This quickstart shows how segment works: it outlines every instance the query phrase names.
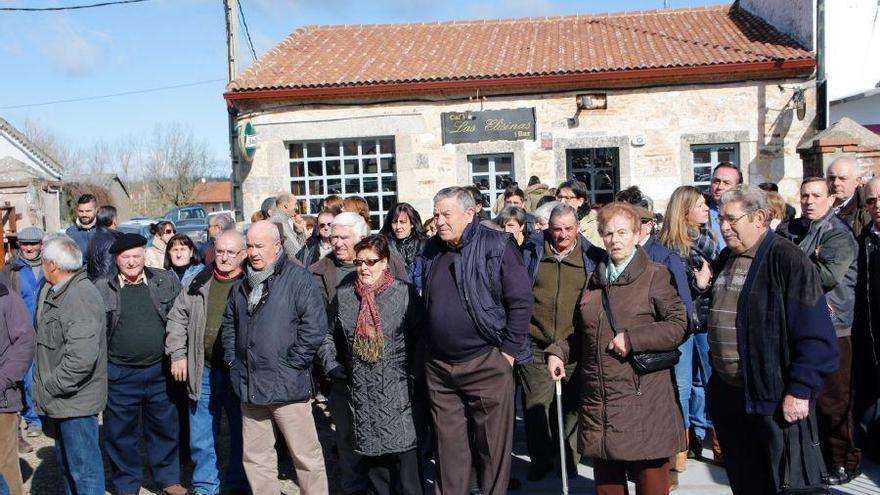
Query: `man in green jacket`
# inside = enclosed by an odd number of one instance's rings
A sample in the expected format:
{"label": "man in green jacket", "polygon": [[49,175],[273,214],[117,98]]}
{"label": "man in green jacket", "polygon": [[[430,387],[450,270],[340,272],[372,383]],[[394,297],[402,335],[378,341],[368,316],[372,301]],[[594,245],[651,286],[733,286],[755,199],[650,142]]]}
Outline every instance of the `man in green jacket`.
{"label": "man in green jacket", "polygon": [[104,409],[107,397],[107,353],[104,306],[100,295],[82,268],[82,253],[74,240],[65,235],[53,235],[45,240],[42,253],[43,262],[42,267],[46,283],[41,289],[37,304],[37,346],[33,393],[37,411],[51,420],[55,424],[58,464],[67,493],[96,495],[105,493],[104,471],[99,443],[97,415]]}

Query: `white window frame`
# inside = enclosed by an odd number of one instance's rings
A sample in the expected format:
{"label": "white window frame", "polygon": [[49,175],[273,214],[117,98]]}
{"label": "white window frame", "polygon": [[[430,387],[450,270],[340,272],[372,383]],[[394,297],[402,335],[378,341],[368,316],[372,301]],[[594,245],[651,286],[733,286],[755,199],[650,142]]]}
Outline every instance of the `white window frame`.
{"label": "white window frame", "polygon": [[[484,205],[484,210],[491,213],[495,211],[495,206],[497,201],[498,195],[503,193],[505,189],[497,189],[497,177],[507,176],[512,184],[515,180],[515,165],[513,153],[492,153],[490,154],[482,154],[468,155],[469,179],[469,183],[474,185],[480,187],[474,177],[483,178],[489,177],[489,189],[480,189],[482,194],[488,195],[489,203]],[[495,161],[499,157],[510,157],[510,171],[497,171]],[[474,172],[474,164],[473,160],[483,158],[488,159],[488,168],[487,172]]]}
{"label": "white window frame", "polygon": [[[376,219],[370,229],[377,232],[381,227],[386,213],[397,201],[398,187],[396,169],[396,144],[393,136],[316,140],[290,141],[286,143],[288,150],[288,180],[289,190],[296,196],[303,214],[316,215],[320,213],[318,205],[329,195],[335,194],[341,197],[360,196],[369,202],[374,201],[377,207],[370,207],[371,220]],[[339,174],[328,174],[327,162],[339,161]],[[357,173],[346,173],[346,161],[357,160]],[[345,154],[344,143],[356,142],[356,154]],[[376,180],[376,192],[364,192],[365,181]],[[309,146],[320,145],[321,157],[309,156]],[[375,160],[376,172],[365,172],[365,164],[370,160]],[[311,175],[310,164],[319,164],[321,174]],[[364,155],[365,145],[375,144],[375,153]],[[302,156],[293,158],[295,146],[302,146]],[[383,149],[382,143],[390,141],[394,148],[389,152]],[[339,191],[330,192],[328,184],[338,183]],[[320,186],[320,192],[315,193],[310,186],[316,181]],[[327,149],[336,149],[338,156],[328,156]],[[390,171],[383,171],[383,160],[390,164]],[[294,174],[294,167],[301,164],[301,174]],[[358,186],[350,190],[348,186],[353,179]],[[297,190],[295,184],[301,184],[303,189]],[[392,186],[390,191],[384,190],[383,186]]]}
{"label": "white window frame", "polygon": [[[733,148],[733,156],[730,162],[740,168],[740,148],[739,143],[712,143],[710,144],[691,144],[690,149],[691,163],[690,172],[691,184],[707,192],[711,184],[711,178],[712,172],[721,161],[718,157],[719,150],[726,148]],[[695,151],[710,151],[710,163],[695,163]],[[700,169],[700,175],[708,179],[697,181],[697,170]]]}

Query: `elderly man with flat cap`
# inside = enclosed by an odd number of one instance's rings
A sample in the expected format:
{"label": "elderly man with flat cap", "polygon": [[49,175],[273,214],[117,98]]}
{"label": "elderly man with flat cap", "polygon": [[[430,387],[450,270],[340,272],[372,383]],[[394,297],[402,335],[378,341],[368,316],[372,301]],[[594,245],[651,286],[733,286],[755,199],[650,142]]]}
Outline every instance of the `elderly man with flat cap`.
{"label": "elderly man with flat cap", "polygon": [[180,495],[188,493],[180,484],[178,445],[179,426],[176,408],[167,392],[168,381],[163,360],[167,316],[180,289],[179,281],[171,272],[145,267],[145,238],[136,234],[123,234],[110,246],[109,253],[114,256],[118,274],[98,281],[96,285],[103,298],[107,313],[108,377],[108,397],[104,417],[105,448],[110,461],[112,482],[117,494],[137,494],[142,484],[143,472],[138,450],[138,418],[142,417],[147,457],[154,480],[166,495]]}

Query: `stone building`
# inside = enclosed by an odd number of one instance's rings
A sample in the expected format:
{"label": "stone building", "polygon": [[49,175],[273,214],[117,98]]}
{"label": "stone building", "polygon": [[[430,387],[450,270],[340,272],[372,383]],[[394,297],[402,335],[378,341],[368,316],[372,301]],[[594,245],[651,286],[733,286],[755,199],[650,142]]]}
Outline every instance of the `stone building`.
{"label": "stone building", "polygon": [[395,200],[412,203],[424,216],[430,213],[433,193],[448,185],[479,184],[491,206],[503,185],[513,180],[524,188],[533,174],[551,187],[572,176],[586,181],[595,203],[609,202],[617,190],[638,184],[662,209],[674,188],[685,183],[706,187],[713,164],[729,160],[740,166],[749,182],[779,181],[781,192],[793,201],[803,169],[796,145],[815,134],[814,53],[737,4],[728,6],[596,15],[438,23],[303,27],[281,42],[228,86],[225,96],[243,133],[233,175],[233,194],[245,217],[251,214],[265,197],[288,189],[302,199],[305,212],[315,213],[323,195],[363,195],[370,204],[374,229]]}

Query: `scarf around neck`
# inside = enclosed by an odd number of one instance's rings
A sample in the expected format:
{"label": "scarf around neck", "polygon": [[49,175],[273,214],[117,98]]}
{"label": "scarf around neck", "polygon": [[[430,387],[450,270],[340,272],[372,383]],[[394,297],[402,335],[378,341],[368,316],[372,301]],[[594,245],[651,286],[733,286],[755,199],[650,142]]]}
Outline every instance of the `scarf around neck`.
{"label": "scarf around neck", "polygon": [[384,356],[384,337],[381,319],[376,301],[376,295],[382,293],[393,283],[394,278],[387,267],[378,283],[368,286],[362,283],[358,277],[355,281],[355,291],[361,300],[352,347],[352,353],[363,361],[369,363],[376,363]]}
{"label": "scarf around neck", "polygon": [[78,227],[85,230],[90,230],[96,227],[96,223],[97,219],[96,216],[92,221],[91,223],[85,225],[80,222],[79,218],[76,218],[75,222]]}
{"label": "scarf around neck", "polygon": [[246,269],[246,273],[251,289],[248,298],[248,309],[250,313],[257,307],[262,297],[264,288],[263,284],[274,272],[276,264],[280,262],[282,256],[280,253],[278,259],[270,265],[266,266],[265,270],[257,271],[248,265]]}

